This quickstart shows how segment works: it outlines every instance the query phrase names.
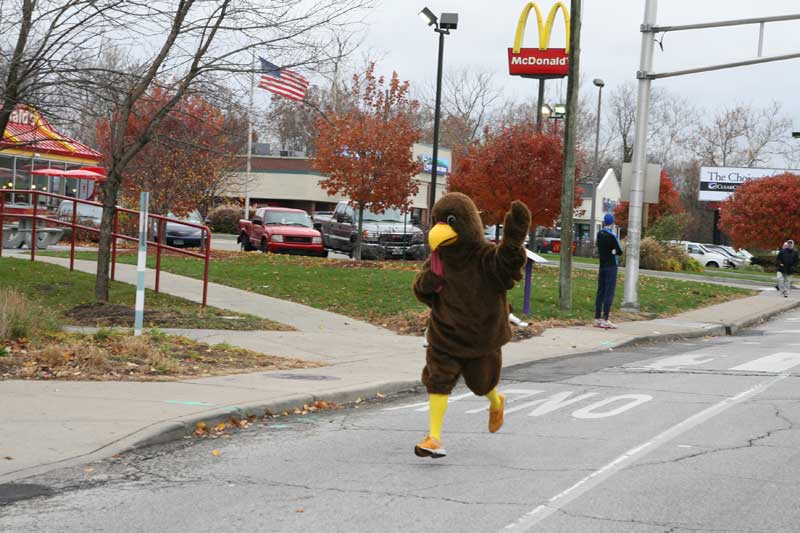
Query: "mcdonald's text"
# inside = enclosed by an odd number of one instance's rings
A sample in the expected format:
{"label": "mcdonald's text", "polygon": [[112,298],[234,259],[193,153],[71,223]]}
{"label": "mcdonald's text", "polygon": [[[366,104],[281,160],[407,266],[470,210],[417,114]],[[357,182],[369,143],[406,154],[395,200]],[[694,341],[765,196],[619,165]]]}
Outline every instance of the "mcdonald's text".
{"label": "mcdonald's text", "polygon": [[533,48],[521,48],[518,53],[514,53],[513,48],[508,48],[509,74],[531,77],[541,77],[545,78],[566,76],[568,72],[568,55],[564,49],[549,48],[544,50]]}

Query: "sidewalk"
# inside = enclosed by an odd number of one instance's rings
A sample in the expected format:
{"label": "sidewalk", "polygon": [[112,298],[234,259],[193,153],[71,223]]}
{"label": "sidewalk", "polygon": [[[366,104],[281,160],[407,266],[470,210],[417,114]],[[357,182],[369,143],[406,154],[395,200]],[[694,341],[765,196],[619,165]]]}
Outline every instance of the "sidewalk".
{"label": "sidewalk", "polygon": [[[299,332],[246,332],[203,330],[168,330],[207,342],[225,342],[267,353],[319,361],[328,365],[322,368],[242,374],[174,382],[116,382],[0,381],[0,424],[7,430],[0,435],[0,484],[56,468],[104,458],[133,448],[178,439],[190,433],[199,420],[210,424],[235,416],[287,411],[319,399],[341,403],[372,396],[410,390],[418,386],[424,358],[423,339],[400,335],[341,316],[215,284],[209,284],[209,304],[237,311],[246,312],[295,326]],[[546,330],[542,336],[506,345],[504,349],[506,367],[539,360],[609,349],[634,342],[727,334],[800,305],[800,297],[783,298],[776,292],[764,292],[759,295],[690,312],[666,319],[624,323],[617,331],[586,327],[555,328]],[[195,300],[200,296],[198,281],[162,272],[162,285],[169,293]],[[118,280],[133,279],[126,265],[118,265]],[[75,267],[93,272],[94,263],[81,261]],[[42,260],[63,265],[63,260],[43,256]]]}

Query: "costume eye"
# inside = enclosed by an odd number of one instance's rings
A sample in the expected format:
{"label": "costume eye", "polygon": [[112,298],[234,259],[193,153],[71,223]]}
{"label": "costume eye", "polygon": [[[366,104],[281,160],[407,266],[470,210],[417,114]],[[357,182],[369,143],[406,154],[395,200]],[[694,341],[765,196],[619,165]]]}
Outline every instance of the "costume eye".
{"label": "costume eye", "polygon": [[457,219],[456,218],[454,215],[448,215],[446,221],[448,225],[453,226],[455,223]]}

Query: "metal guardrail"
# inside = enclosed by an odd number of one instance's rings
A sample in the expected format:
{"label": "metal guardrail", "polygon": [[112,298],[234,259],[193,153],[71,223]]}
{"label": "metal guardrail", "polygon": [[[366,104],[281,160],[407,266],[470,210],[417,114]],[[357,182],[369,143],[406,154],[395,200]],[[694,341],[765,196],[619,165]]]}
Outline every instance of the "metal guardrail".
{"label": "metal guardrail", "polygon": [[[101,203],[42,191],[30,190],[1,189],[0,194],[0,228],[2,228],[5,219],[31,220],[31,261],[35,260],[37,244],[37,222],[71,228],[70,261],[70,270],[74,270],[76,235],[78,229],[99,235],[100,229],[78,223],[78,204],[103,207]],[[154,214],[148,214],[148,226],[151,219],[157,222],[156,240],[148,240],[146,245],[156,247],[156,263],[155,292],[159,293],[162,249],[193,257],[204,259],[202,307],[207,305],[208,279],[211,245],[211,231],[207,226]],[[173,222],[184,226],[197,228],[202,231],[201,242],[204,250],[200,253],[163,244],[166,222]],[[44,197],[70,201],[73,207],[71,221],[65,221],[39,213],[38,197]],[[126,213],[138,216],[139,211],[116,206],[113,223],[112,244],[111,279],[115,279],[118,240],[133,242],[138,242],[138,237],[129,236],[119,232],[119,213]],[[6,211],[6,195],[32,195],[31,213]],[[0,242],[0,258],[3,250]],[[0,241],[2,238],[2,229],[0,229]]]}

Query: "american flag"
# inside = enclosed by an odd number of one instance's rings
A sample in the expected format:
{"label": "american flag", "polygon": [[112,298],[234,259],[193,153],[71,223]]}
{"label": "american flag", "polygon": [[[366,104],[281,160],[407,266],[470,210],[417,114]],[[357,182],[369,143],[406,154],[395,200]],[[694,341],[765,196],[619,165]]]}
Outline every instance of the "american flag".
{"label": "american flag", "polygon": [[305,97],[308,87],[308,81],[302,76],[292,71],[279,67],[263,58],[259,58],[261,63],[261,78],[258,87],[296,101],[303,101]]}

